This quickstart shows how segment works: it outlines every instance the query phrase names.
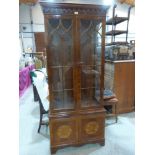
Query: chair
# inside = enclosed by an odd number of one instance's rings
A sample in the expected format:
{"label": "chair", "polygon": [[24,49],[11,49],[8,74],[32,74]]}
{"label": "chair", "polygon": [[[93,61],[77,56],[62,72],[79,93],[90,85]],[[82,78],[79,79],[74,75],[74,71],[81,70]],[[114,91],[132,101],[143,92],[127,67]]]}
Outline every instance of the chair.
{"label": "chair", "polygon": [[47,122],[43,121],[43,116],[44,114],[48,114],[49,110],[49,101],[47,100],[48,92],[48,86],[45,78],[43,73],[39,72],[35,70],[34,73],[37,76],[33,76],[32,81],[33,79],[33,86],[34,84],[36,91],[35,89],[36,93],[35,91],[37,99],[37,100],[39,103],[40,115],[40,119],[39,123],[38,132],[39,134],[42,125],[44,125],[48,126],[49,122]]}
{"label": "chair", "polygon": [[41,75],[44,79],[44,76],[48,82],[48,80],[46,70],[45,68],[41,69],[36,69],[32,71],[30,71],[30,77],[33,88],[33,91],[34,101],[38,101],[36,90],[36,88],[33,82],[33,78],[38,76],[37,75],[40,77]]}
{"label": "chair", "polygon": [[38,96],[36,90],[36,86],[35,86],[33,81],[33,77],[37,77],[37,76],[34,71],[30,71],[30,77],[33,89],[33,91],[34,101],[38,101]]}
{"label": "chair", "polygon": [[106,110],[106,117],[113,117],[114,115],[115,119],[116,124],[118,119],[117,116],[117,107],[118,99],[117,99],[115,94],[110,90],[104,90],[104,107]]}

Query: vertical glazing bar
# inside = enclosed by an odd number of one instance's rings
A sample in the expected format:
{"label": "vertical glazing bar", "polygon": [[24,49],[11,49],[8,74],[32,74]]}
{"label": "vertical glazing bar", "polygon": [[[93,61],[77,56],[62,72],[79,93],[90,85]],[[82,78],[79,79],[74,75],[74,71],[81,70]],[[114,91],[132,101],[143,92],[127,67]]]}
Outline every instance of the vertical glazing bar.
{"label": "vertical glazing bar", "polygon": [[105,27],[106,23],[104,18],[105,18],[103,15],[102,20],[102,37],[101,46],[102,44],[101,50],[102,48],[101,53],[102,51],[101,56],[101,74],[100,79],[101,77],[100,82],[101,80],[100,96],[101,100],[103,98],[104,86],[104,70],[105,56],[104,58],[105,54],[104,55],[105,51]]}
{"label": "vertical glazing bar", "polygon": [[75,24],[75,32],[74,32],[76,37],[74,37],[75,41],[75,61],[76,77],[76,86],[77,92],[76,90],[77,94],[76,96],[77,102],[77,112],[78,112],[81,106],[80,104],[82,104],[81,101],[81,92],[82,94],[81,89],[81,72],[82,66],[80,66],[81,56],[79,55],[81,55],[80,51],[81,53],[80,48],[80,18],[78,14],[77,13],[76,15],[77,11],[74,16]]}

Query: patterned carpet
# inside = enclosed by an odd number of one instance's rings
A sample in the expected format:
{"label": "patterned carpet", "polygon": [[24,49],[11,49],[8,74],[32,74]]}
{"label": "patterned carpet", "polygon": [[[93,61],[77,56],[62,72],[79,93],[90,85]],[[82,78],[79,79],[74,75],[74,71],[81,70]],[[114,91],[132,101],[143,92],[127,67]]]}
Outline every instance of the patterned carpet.
{"label": "patterned carpet", "polygon": [[[106,120],[105,137],[105,146],[101,146],[98,144],[89,144],[79,147],[68,147],[57,151],[56,155],[134,155],[135,143],[134,136],[135,128],[134,123],[135,125],[135,118],[134,113],[129,113],[127,114],[123,114],[118,116],[118,123],[112,124],[110,123],[114,121],[114,119],[110,119]],[[20,99],[20,116],[20,123],[19,135],[20,137],[20,147],[19,154],[22,155],[50,155],[50,143],[49,132],[48,128],[47,128],[43,126],[41,129],[41,133],[39,135],[37,132],[39,120],[39,107],[38,103],[33,101],[33,96],[32,87],[31,85],[28,89]]]}

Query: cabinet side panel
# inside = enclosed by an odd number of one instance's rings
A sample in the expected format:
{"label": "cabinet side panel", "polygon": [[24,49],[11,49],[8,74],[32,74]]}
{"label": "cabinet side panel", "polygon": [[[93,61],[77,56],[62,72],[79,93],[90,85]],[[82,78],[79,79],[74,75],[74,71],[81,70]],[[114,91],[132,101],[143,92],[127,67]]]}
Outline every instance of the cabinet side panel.
{"label": "cabinet side panel", "polygon": [[134,77],[135,72],[134,67],[134,63],[125,62],[123,63],[115,63],[115,67],[114,82],[114,91],[118,99],[118,103],[117,108],[118,113],[122,113],[134,111],[133,110],[135,92],[134,91],[135,87],[134,82],[135,84]]}

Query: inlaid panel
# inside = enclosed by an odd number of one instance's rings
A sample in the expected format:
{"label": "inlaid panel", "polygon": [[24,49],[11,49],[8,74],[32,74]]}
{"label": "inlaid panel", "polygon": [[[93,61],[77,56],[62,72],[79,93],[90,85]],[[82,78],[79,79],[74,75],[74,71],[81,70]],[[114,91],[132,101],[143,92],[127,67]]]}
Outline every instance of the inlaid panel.
{"label": "inlaid panel", "polygon": [[94,116],[90,115],[86,115],[85,117],[82,117],[80,123],[81,123],[80,125],[81,127],[80,138],[81,136],[80,140],[84,142],[84,141],[88,141],[91,140],[89,141],[97,140],[99,137],[102,138],[100,137],[104,138],[104,133],[103,129],[104,123],[104,114],[98,115],[96,117],[95,113]]}
{"label": "inlaid panel", "polygon": [[61,144],[72,144],[76,142],[77,140],[77,123],[75,119],[66,119],[62,118],[58,120],[55,120],[51,121],[51,131],[52,135],[51,136],[51,140],[54,145]]}
{"label": "inlaid panel", "polygon": [[96,134],[96,133],[99,129],[99,125],[98,122],[94,121],[91,121],[85,125],[84,129],[85,133],[89,135]]}
{"label": "inlaid panel", "polygon": [[62,125],[59,127],[58,128],[56,133],[58,138],[64,139],[68,139],[72,133],[73,132],[71,127],[68,125]]}

